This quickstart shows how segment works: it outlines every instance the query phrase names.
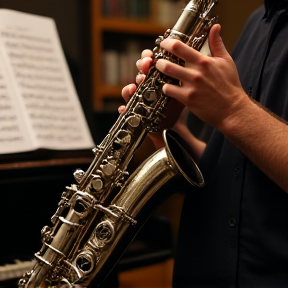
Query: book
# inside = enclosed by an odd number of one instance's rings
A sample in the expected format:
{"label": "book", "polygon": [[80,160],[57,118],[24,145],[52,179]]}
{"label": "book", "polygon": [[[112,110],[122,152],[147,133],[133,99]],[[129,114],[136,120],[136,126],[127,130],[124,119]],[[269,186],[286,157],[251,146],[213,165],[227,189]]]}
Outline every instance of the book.
{"label": "book", "polygon": [[120,75],[120,65],[119,54],[117,50],[113,50],[108,49],[110,50],[104,50],[102,59],[103,63],[102,64],[103,78],[102,80],[105,85],[110,86],[116,86],[120,84],[120,79],[119,81]]}
{"label": "book", "polygon": [[83,150],[95,147],[93,140],[66,61],[55,22],[52,18],[6,9],[0,9],[0,154],[6,154],[44,149],[61,150]]}
{"label": "book", "polygon": [[127,83],[135,82],[135,78],[138,72],[138,70],[135,64],[141,55],[141,50],[140,46],[137,41],[132,40],[128,40],[125,44],[121,50],[111,49],[107,49],[103,51],[102,64],[102,81],[104,85],[111,86],[122,86],[127,85]]}

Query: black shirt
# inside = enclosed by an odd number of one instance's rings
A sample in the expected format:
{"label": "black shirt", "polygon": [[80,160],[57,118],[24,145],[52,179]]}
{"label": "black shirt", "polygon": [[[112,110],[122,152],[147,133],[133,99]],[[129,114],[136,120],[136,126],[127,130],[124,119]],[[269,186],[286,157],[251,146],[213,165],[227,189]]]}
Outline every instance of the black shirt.
{"label": "black shirt", "polygon": [[[200,167],[204,176],[206,184],[205,188],[198,189],[194,188],[186,194],[181,218],[173,279],[174,287],[206,287],[281,288],[288,287],[288,195],[267,177],[222,135],[219,131],[214,130],[200,163]],[[248,21],[236,46],[233,55],[240,77],[242,85],[248,95],[254,98],[273,112],[288,120],[288,30],[287,1],[274,1],[265,1],[265,6],[255,11]]]}

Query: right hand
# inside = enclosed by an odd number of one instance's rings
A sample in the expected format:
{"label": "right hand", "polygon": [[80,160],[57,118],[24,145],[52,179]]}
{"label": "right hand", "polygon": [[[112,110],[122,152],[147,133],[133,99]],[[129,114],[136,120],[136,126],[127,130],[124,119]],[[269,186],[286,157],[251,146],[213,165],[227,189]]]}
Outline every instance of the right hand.
{"label": "right hand", "polygon": [[[165,115],[166,117],[162,122],[158,133],[149,133],[149,137],[153,142],[156,148],[160,148],[160,147],[164,146],[164,143],[162,135],[162,131],[165,129],[172,128],[176,123],[182,112],[184,108],[183,104],[172,98],[171,99],[166,109]],[[135,63],[139,71],[138,75],[136,77],[136,83],[132,83],[125,86],[122,90],[122,96],[125,101],[128,102],[130,98],[134,93],[136,91],[137,85],[144,81],[145,78],[148,73],[152,63],[153,63],[153,52],[147,49],[142,51],[141,58]],[[119,113],[123,113],[126,111],[126,107],[123,105],[118,108]]]}

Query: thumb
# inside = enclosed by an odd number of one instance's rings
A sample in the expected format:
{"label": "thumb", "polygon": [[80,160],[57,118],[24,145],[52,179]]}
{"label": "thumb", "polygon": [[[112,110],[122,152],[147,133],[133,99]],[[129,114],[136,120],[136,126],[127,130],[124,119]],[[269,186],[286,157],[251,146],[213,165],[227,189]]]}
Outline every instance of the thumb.
{"label": "thumb", "polygon": [[217,57],[224,58],[226,59],[231,57],[230,56],[226,49],[224,44],[220,35],[221,27],[219,24],[216,24],[212,26],[209,34],[209,46],[213,57]]}

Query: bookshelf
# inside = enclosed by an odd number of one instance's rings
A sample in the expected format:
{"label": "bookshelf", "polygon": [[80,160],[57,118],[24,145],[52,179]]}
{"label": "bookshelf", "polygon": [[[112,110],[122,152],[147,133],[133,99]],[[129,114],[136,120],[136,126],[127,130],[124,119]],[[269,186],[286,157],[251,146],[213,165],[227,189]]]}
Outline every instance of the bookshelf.
{"label": "bookshelf", "polygon": [[120,104],[123,104],[121,93],[122,88],[129,83],[134,82],[137,72],[135,63],[140,57],[141,51],[146,48],[153,49],[156,38],[164,33],[167,29],[172,27],[180,14],[187,1],[179,0],[95,0],[91,0],[92,62],[92,86],[93,108],[94,112],[115,112]]}

